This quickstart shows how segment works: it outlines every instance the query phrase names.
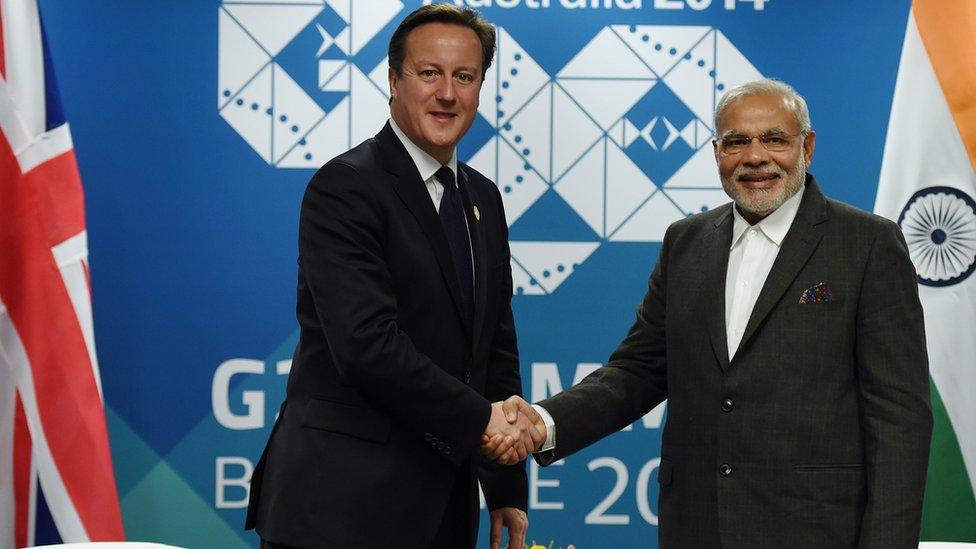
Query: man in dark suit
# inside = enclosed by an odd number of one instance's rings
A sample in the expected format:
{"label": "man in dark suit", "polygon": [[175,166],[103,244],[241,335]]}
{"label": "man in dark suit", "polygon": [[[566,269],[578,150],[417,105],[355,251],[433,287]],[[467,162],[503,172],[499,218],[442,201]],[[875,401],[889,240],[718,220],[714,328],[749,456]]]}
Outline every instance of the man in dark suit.
{"label": "man in dark suit", "polygon": [[246,528],[256,527],[264,547],[474,547],[477,535],[479,479],[491,514],[493,547],[499,544],[503,527],[508,529],[512,547],[520,548],[527,527],[525,466],[507,467],[486,461],[477,451],[483,434],[510,441],[517,438],[520,455],[542,437],[523,423],[509,425],[497,400],[522,391],[511,303],[512,288],[506,220],[499,191],[487,178],[457,160],[455,147],[476,117],[480,87],[494,53],[494,29],[474,11],[438,3],[418,9],[402,22],[389,43],[391,120],[378,135],[325,164],[313,177],[304,196],[299,227],[299,274],[297,311],[301,332],[281,412],[253,476]]}
{"label": "man in dark suit", "polygon": [[[606,364],[573,388],[531,407],[515,396],[505,405],[533,418],[540,411],[550,431],[538,459],[543,465],[558,460],[633,422],[667,397],[668,409],[658,473],[661,548],[917,548],[931,427],[926,347],[914,270],[899,228],[894,223],[824,197],[808,168],[816,145],[805,102],[789,85],[764,79],[731,89],[716,106],[714,151],[724,188],[735,202],[672,224],[632,328]],[[506,446],[488,444],[489,454]]]}

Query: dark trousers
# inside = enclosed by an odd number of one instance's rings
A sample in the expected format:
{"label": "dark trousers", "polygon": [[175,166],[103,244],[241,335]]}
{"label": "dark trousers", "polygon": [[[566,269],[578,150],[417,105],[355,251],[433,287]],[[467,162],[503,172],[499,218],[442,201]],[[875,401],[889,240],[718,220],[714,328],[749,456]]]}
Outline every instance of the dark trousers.
{"label": "dark trousers", "polygon": [[[470,481],[472,474],[470,466],[466,464],[458,468],[457,475],[440,524],[429,549],[455,549],[474,548],[476,544],[478,524],[477,519],[478,508],[477,489],[472,493],[470,486]],[[262,539],[260,549],[302,549],[293,546],[270,542]]]}
{"label": "dark trousers", "polygon": [[471,478],[473,473],[469,464],[458,467],[456,478],[439,527],[429,549],[445,549],[474,548],[476,544],[478,524],[477,520],[478,508],[477,489],[471,490]]}

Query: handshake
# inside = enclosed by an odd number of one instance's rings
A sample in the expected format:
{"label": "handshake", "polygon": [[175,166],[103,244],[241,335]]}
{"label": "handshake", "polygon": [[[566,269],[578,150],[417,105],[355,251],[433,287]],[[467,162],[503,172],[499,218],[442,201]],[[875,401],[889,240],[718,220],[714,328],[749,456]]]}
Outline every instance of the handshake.
{"label": "handshake", "polygon": [[546,442],[547,430],[542,418],[532,406],[519,396],[514,395],[506,400],[493,403],[491,407],[491,415],[481,440],[481,453],[501,465],[511,465],[521,462],[531,453],[536,451]]}

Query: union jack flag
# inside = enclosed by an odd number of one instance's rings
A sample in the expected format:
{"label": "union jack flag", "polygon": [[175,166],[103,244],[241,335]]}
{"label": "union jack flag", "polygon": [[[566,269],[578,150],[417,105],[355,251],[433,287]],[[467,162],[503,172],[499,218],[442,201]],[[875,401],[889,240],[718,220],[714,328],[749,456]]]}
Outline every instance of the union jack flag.
{"label": "union jack flag", "polygon": [[39,486],[61,538],[67,542],[125,539],[113,472],[94,342],[83,192],[69,129],[63,114],[36,0],[0,0],[0,549],[34,544],[35,518]]}

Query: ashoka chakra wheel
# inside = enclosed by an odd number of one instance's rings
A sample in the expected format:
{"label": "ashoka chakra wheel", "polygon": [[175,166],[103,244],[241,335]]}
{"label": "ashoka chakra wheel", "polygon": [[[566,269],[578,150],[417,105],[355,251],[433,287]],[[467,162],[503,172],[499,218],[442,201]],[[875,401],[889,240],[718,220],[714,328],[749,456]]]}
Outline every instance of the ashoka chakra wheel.
{"label": "ashoka chakra wheel", "polygon": [[976,269],[976,202],[964,192],[950,187],[930,187],[916,192],[908,202],[902,212],[898,222],[906,238],[911,258],[916,268],[919,284],[931,286],[948,286],[964,280]]}

